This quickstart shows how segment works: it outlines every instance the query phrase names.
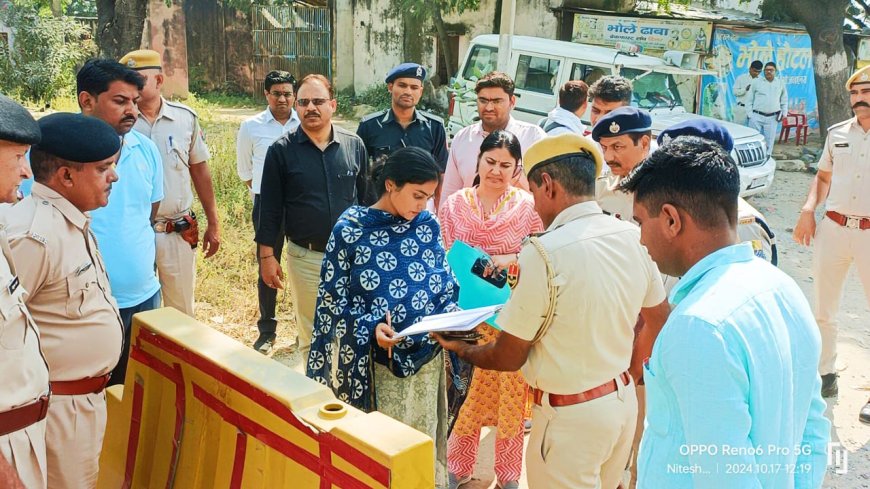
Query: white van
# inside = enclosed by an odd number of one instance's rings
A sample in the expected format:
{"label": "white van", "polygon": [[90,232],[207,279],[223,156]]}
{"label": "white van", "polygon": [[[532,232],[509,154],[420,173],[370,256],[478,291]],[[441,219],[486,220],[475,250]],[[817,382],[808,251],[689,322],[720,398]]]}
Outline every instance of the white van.
{"label": "white van", "polygon": [[[537,124],[557,103],[559,86],[570,80],[582,80],[590,85],[599,78],[608,74],[622,75],[632,80],[634,89],[632,105],[649,110],[652,116],[654,136],[675,123],[689,119],[706,117],[687,112],[683,104],[679,86],[674,76],[679,76],[683,81],[697,85],[698,76],[711,73],[689,67],[681,67],[666,63],[663,59],[639,54],[629,54],[612,48],[526,36],[513,36],[511,56],[507,73],[515,80],[517,101],[512,115],[518,119]],[[474,81],[495,68],[498,58],[499,35],[480,35],[472,40],[456,80],[458,84],[471,89],[464,97],[451,97],[447,133],[452,138],[461,128],[479,120],[473,91]],[[762,192],[772,184],[776,161],[768,157],[763,136],[754,129],[721,120],[736,141],[732,155],[740,167],[742,196],[746,197]],[[668,52],[665,56],[679,61],[681,54]],[[588,123],[589,110],[583,120]]]}

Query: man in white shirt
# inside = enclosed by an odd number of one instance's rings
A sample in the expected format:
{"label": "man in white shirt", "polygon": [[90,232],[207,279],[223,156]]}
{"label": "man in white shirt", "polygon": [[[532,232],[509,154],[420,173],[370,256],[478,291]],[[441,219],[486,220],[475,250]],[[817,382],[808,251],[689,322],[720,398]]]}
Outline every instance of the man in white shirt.
{"label": "man in white shirt", "polygon": [[[266,152],[272,143],[284,134],[296,130],[300,124],[300,120],[294,108],[296,96],[296,80],[289,72],[274,70],[267,74],[264,81],[264,91],[269,107],[262,112],[242,122],[237,137],[237,173],[251,191],[254,199],[252,219],[255,233],[258,227],[260,204],[260,189]],[[275,317],[277,290],[266,285],[258,273],[258,295],[260,315],[258,322],[259,337],[254,344],[254,348],[264,354],[269,352],[276,338],[277,321]],[[275,258],[280,262],[285,237],[281,234],[274,246]]]}
{"label": "man in white shirt", "polygon": [[757,79],[763,68],[763,63],[759,60],[754,60],[751,64],[747,73],[744,73],[737,77],[733,86],[733,92],[736,98],[736,105],[733,110],[733,122],[739,124],[748,126],[748,111],[747,104],[749,101],[749,95],[752,81]]}
{"label": "man in white shirt", "polygon": [[559,90],[559,105],[549,112],[548,116],[541,125],[548,136],[553,136],[566,133],[574,133],[580,135],[588,135],[588,129],[581,119],[587,108],[588,86],[585,82],[578,80],[567,81]]}
{"label": "man in white shirt", "polygon": [[[463,188],[471,187],[477,171],[478,157],[482,140],[494,130],[506,130],[517,136],[523,151],[547,135],[539,126],[512,118],[511,112],[516,103],[514,92],[515,86],[514,81],[506,74],[494,71],[487,74],[476,83],[475,90],[477,97],[477,104],[480,121],[464,128],[458,132],[452,141],[440,197],[443,204],[450,195]],[[523,173],[516,184],[527,190],[529,185]]]}
{"label": "man in white shirt", "polygon": [[765,138],[767,146],[767,154],[771,155],[778,124],[787,112],[788,106],[788,97],[784,82],[780,79],[775,77],[777,69],[775,63],[769,62],[764,65],[764,77],[759,77],[751,82],[747,106],[751,107],[752,111],[749,116],[750,126],[760,132]]}

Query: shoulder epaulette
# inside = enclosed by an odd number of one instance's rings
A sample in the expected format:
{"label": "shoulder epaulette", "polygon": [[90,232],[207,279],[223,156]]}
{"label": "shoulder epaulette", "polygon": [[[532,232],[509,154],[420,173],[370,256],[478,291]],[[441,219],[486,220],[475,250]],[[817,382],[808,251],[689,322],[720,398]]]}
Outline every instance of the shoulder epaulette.
{"label": "shoulder epaulette", "polygon": [[852,119],[848,119],[832,125],[828,128],[828,132],[829,131],[833,129],[849,123],[853,120]]}
{"label": "shoulder epaulette", "polygon": [[51,233],[54,220],[52,215],[53,211],[53,206],[49,204],[47,200],[31,196],[34,207],[33,217],[28,229],[26,236],[40,243],[44,246],[47,245],[47,238]]}
{"label": "shoulder epaulette", "polygon": [[419,113],[425,117],[434,121],[438,122],[443,125],[445,120],[441,117],[431,113],[427,111],[424,111],[420,110]]}
{"label": "shoulder epaulette", "polygon": [[166,103],[171,106],[177,108],[182,109],[190,113],[196,118],[198,118],[198,114],[190,107],[184,104],[178,102],[170,101],[167,100]]}
{"label": "shoulder epaulette", "polygon": [[386,112],[386,110],[382,110],[367,115],[363,117],[360,121],[361,123],[373,119],[382,117]]}

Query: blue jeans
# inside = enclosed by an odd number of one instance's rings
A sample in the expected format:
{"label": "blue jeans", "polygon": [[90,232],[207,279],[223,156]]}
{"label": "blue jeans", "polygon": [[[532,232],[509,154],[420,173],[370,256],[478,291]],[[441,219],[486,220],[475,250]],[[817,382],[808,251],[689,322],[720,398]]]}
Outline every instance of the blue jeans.
{"label": "blue jeans", "polygon": [[112,372],[108,385],[124,384],[130,349],[131,329],[133,316],[137,313],[152,310],[160,307],[161,301],[161,295],[159,290],[152,297],[137,305],[127,308],[123,308],[119,310],[124,329],[124,342],[121,356],[118,363]]}

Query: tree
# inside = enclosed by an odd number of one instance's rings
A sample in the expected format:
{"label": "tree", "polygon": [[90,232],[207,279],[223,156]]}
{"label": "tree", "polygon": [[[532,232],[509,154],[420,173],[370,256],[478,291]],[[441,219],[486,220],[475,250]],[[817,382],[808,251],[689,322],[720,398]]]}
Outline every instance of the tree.
{"label": "tree", "polygon": [[458,67],[450,49],[446,27],[442,16],[451,13],[461,13],[466,10],[479,8],[480,0],[397,0],[397,5],[407,18],[416,23],[425,24],[430,20],[435,28],[445,65],[450,73],[455,73]]}
{"label": "tree", "polygon": [[832,124],[851,117],[851,106],[848,95],[844,88],[851,71],[843,40],[844,25],[848,9],[851,4],[850,0],[764,0],[762,7],[762,17],[771,20],[793,20],[804,25],[811,39],[820,125],[823,137]]}
{"label": "tree", "polygon": [[113,59],[118,59],[126,53],[140,48],[145,23],[148,0],[96,0],[97,20],[97,31],[96,36],[101,55]]}
{"label": "tree", "polygon": [[75,65],[95,53],[95,47],[85,26],[70,17],[63,16],[55,17],[49,10],[40,8],[37,4],[24,7],[16,7],[4,10],[2,19],[15,33],[13,45],[8,52],[0,51],[0,92],[14,94],[23,99],[47,106],[61,92],[74,86]]}

